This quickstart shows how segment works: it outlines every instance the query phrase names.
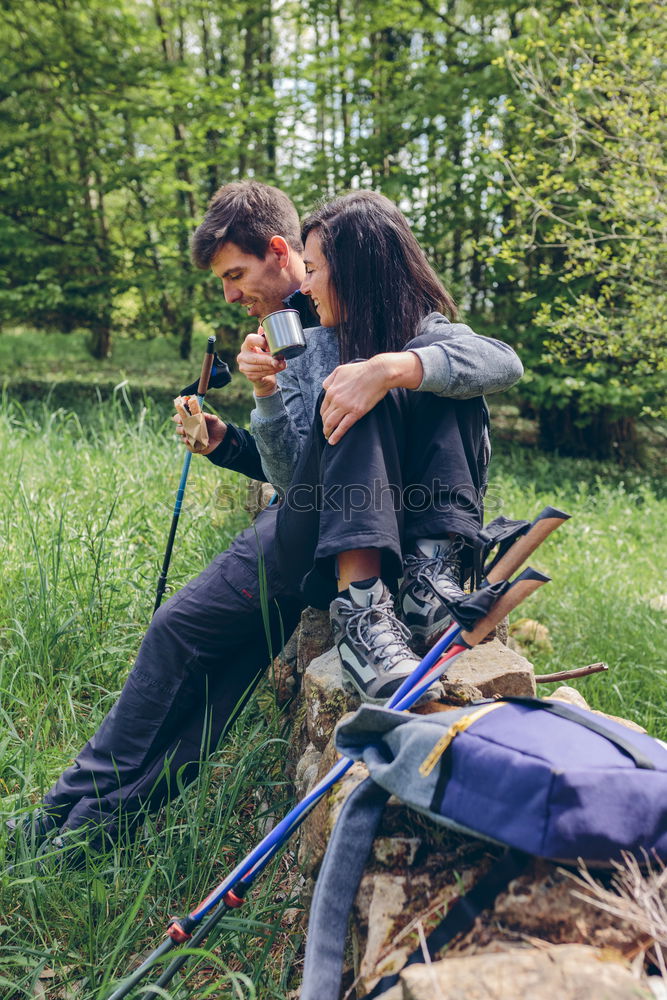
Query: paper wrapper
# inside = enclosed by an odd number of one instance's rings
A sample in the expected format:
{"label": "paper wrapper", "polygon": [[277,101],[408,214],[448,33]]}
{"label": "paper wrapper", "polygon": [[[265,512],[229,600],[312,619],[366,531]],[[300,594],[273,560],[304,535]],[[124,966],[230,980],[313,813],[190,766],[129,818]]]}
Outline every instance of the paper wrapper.
{"label": "paper wrapper", "polygon": [[195,451],[200,451],[208,446],[209,440],[207,426],[196,396],[178,396],[174,401],[174,405],[181,418],[188,445]]}

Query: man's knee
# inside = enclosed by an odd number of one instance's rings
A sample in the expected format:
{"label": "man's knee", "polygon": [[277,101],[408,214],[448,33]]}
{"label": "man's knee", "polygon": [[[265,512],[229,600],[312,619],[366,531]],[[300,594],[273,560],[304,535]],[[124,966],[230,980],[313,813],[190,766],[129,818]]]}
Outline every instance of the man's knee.
{"label": "man's knee", "polygon": [[165,637],[170,636],[174,630],[174,623],[176,616],[176,612],[174,606],[171,601],[167,601],[159,607],[153,616],[144,636],[144,641],[160,641]]}
{"label": "man's knee", "polygon": [[141,675],[172,673],[179,668],[186,668],[194,658],[194,646],[180,602],[167,601],[154,614],[143,638],[133,673],[138,670]]}

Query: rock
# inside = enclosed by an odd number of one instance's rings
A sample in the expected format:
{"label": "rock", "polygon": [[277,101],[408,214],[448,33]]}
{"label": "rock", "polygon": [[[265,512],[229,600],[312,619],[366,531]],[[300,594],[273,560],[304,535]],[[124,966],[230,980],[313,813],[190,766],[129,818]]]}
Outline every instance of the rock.
{"label": "rock", "polygon": [[277,703],[282,706],[286,704],[297,692],[298,688],[296,673],[298,641],[299,637],[299,625],[285,643],[283,650],[273,660],[273,675],[275,686]]}
{"label": "rock", "polygon": [[489,633],[489,637],[498,639],[503,645],[507,645],[509,637],[509,617],[505,616]]}
{"label": "rock", "polygon": [[[451,901],[461,892],[469,890],[482,870],[487,870],[491,861],[487,844],[469,837],[464,840],[457,835],[446,835],[439,850],[432,851],[417,869],[392,873],[369,871],[363,876],[353,909],[352,935],[356,953],[360,955],[361,994],[371,990],[379,977],[399,970],[408,956],[419,945],[418,926],[422,926],[426,935],[435,926]],[[377,912],[382,914],[382,938],[374,924]]]}
{"label": "rock", "polygon": [[527,648],[535,652],[553,652],[553,647],[548,628],[535,620],[523,618],[512,623],[509,627],[510,636],[523,647]]}
{"label": "rock", "polygon": [[391,955],[392,962],[388,962],[386,958],[381,962],[387,942],[394,938],[397,930],[397,918],[403,912],[406,900],[405,888],[407,880],[402,876],[377,874],[374,878],[368,913],[367,923],[368,931],[365,948],[360,964],[359,971],[362,981],[375,974],[376,966],[382,975],[398,970],[410,954],[407,945],[400,949],[395,949]]}
{"label": "rock", "polygon": [[329,740],[338,721],[345,712],[358,706],[359,697],[350,693],[343,687],[341,664],[337,649],[333,647],[312,661],[305,672],[303,679],[303,695],[306,705],[306,722],[308,737],[317,749],[323,750]]}
{"label": "rock", "polygon": [[468,685],[477,689],[483,697],[526,695],[532,696],[536,694],[536,688],[532,664],[526,659],[502,644],[497,638],[489,642],[476,647],[461,655],[446,673],[445,684]]}
{"label": "rock", "polygon": [[313,660],[320,656],[333,646],[333,640],[328,612],[309,607],[302,612],[299,631],[297,661],[298,673],[303,674]]}
{"label": "rock", "polygon": [[[314,876],[320,865],[334,825],[342,807],[349,794],[369,775],[364,763],[356,762],[346,774],[333,787],[315,807],[302,825],[299,839],[298,862],[306,877]],[[331,742],[321,756],[316,778],[317,783],[330,769],[338,757]]]}
{"label": "rock", "polygon": [[381,1000],[403,1000],[404,996],[403,984],[399,982],[396,986],[381,994]]}
{"label": "rock", "polygon": [[[468,935],[468,941],[476,951],[490,944],[497,936],[499,925],[504,935],[519,939],[538,937],[554,945],[571,944],[586,944],[600,948],[613,949],[620,953],[634,954],[641,949],[641,943],[645,936],[640,930],[573,894],[577,887],[571,877],[564,871],[552,863],[535,859],[524,873],[512,881],[505,892],[498,896],[493,911],[485,914],[474,932]],[[462,941],[460,945],[462,951],[466,949],[466,943]]]}
{"label": "rock", "polygon": [[[415,927],[421,922],[426,935],[434,927],[452,899],[476,884],[494,862],[500,850],[473,838],[450,834],[439,849],[432,846],[417,869],[396,868],[392,874],[369,871],[364,875],[355,904],[352,931],[357,953],[364,956],[363,970],[364,990],[370,990],[379,976],[395,971],[418,944],[416,932],[404,934],[408,924]],[[510,949],[523,947],[526,941],[544,940],[545,945],[586,944],[630,958],[642,952],[647,942],[641,931],[573,894],[576,887],[572,879],[555,864],[535,859],[522,875],[512,881],[505,892],[499,894],[494,905],[483,911],[469,932],[452,943],[447,954],[452,957],[503,953]],[[375,909],[382,909],[385,938],[380,944],[372,927],[371,904],[375,898]],[[393,878],[399,880],[400,893],[390,891],[383,902],[379,897]],[[400,907],[393,904],[401,896]]]}
{"label": "rock", "polygon": [[592,710],[594,714],[601,716],[604,718],[611,720],[627,727],[637,732],[644,733],[648,733],[645,728],[631,720],[606,713],[596,710]]}
{"label": "rock", "polygon": [[253,519],[268,506],[275,492],[275,488],[271,484],[255,480],[249,480],[247,488],[246,501],[244,505],[245,509],[252,515]]}
{"label": "rock", "polygon": [[637,732],[646,733],[646,729],[642,727],[633,721],[596,710],[591,709],[583,696],[575,689],[567,685],[562,685],[550,695],[546,697],[546,701],[552,699],[562,701],[588,710],[601,717],[609,719],[625,726]]}
{"label": "rock", "polygon": [[442,682],[443,698],[448,703],[453,706],[460,706],[482,698],[482,693],[480,689],[470,684],[454,682],[447,680]]}
{"label": "rock", "polygon": [[509,636],[509,619],[506,615],[498,624],[495,629],[495,636],[503,645],[507,645]]}
{"label": "rock", "polygon": [[563,945],[549,948],[529,948],[513,949],[509,953],[445,959],[430,965],[414,965],[401,972],[402,994],[394,993],[401,1000],[470,1000],[506,1000],[524,997],[530,1000],[638,1000],[651,997],[651,993],[637,979],[633,973],[612,954],[601,954],[594,949],[583,945]]}
{"label": "rock", "polygon": [[387,868],[400,868],[411,867],[414,863],[417,853],[422,842],[420,838],[394,836],[396,837],[378,837],[374,840],[372,857],[375,862]]}
{"label": "rock", "polygon": [[314,786],[318,779],[318,771],[322,756],[322,752],[316,748],[313,744],[309,744],[297,763],[294,781],[295,791],[296,798],[300,800],[307,795]]}
{"label": "rock", "polygon": [[587,710],[591,709],[586,700],[578,690],[568,685],[561,685],[549,695],[545,697],[545,700],[556,700],[571,704]]}

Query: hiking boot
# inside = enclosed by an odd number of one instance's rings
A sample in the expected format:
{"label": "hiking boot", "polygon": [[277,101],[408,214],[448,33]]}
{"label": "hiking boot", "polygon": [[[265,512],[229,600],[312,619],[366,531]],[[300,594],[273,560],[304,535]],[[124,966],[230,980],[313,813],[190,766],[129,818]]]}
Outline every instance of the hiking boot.
{"label": "hiking boot", "polygon": [[30,812],[18,817],[13,817],[6,821],[6,827],[9,833],[9,844],[10,850],[33,856],[59,826],[59,820],[44,808],[36,808]]}
{"label": "hiking boot", "polygon": [[413,648],[422,654],[428,650],[448,628],[452,619],[445,602],[459,600],[465,596],[461,584],[461,552],[464,543],[462,539],[416,543],[413,554],[406,555],[404,563],[404,576],[400,586],[397,602],[401,620],[409,629],[413,639]]}
{"label": "hiking boot", "polygon": [[96,848],[87,841],[81,831],[66,831],[50,839],[42,846],[35,861],[36,872],[41,875],[57,875],[66,871],[81,871],[85,869],[87,857],[96,854]]}
{"label": "hiking boot", "polygon": [[44,808],[36,808],[32,812],[7,820],[6,824],[9,834],[6,856],[7,860],[6,873],[13,876],[21,876],[35,871],[39,874],[43,874],[45,869],[44,860],[63,850],[63,845],[57,842],[63,838],[58,837],[59,827],[59,817]]}
{"label": "hiking boot", "polygon": [[396,618],[392,595],[379,578],[350,584],[349,591],[340,595],[330,604],[330,615],[334,639],[341,659],[344,681],[355,688],[364,702],[382,704],[396,691],[406,677],[412,673],[420,661],[409,648],[410,631]]}

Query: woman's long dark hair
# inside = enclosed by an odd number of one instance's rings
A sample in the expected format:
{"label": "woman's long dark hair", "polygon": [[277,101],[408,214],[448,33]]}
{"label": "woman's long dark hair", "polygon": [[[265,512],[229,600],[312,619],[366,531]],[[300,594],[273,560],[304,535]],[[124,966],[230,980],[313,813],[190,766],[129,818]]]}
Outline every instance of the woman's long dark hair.
{"label": "woman's long dark hair", "polygon": [[398,351],[415,336],[420,320],[431,311],[440,311],[452,319],[456,317],[456,306],[426,259],[403,214],[388,198],[370,191],[357,191],[337,198],[314,211],[303,223],[302,236],[304,242],[310,232],[317,230],[330,271],[330,284],[339,304],[341,315],[339,326],[341,361],[346,362],[356,358],[369,358],[384,351]]}

